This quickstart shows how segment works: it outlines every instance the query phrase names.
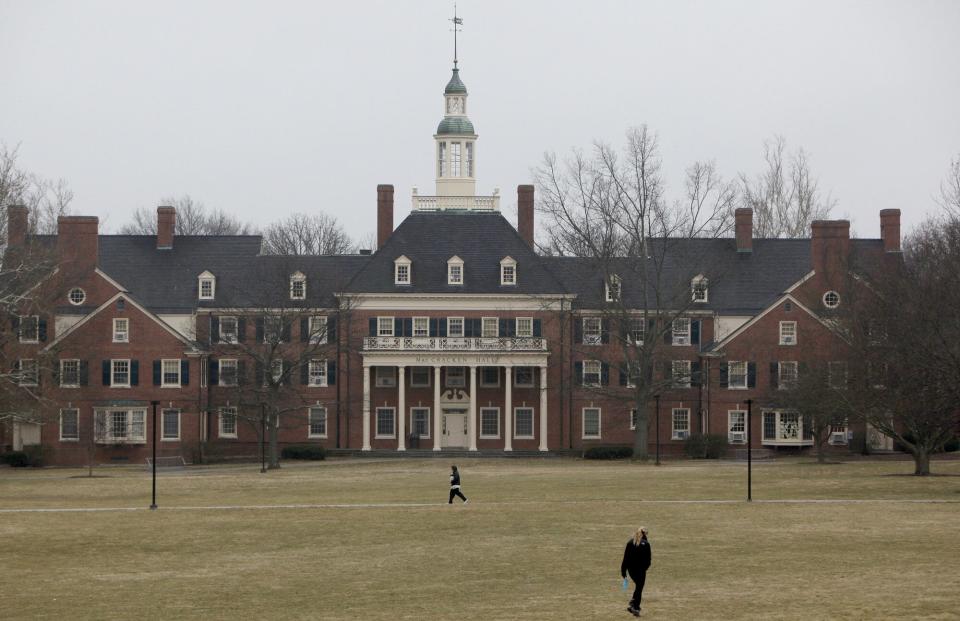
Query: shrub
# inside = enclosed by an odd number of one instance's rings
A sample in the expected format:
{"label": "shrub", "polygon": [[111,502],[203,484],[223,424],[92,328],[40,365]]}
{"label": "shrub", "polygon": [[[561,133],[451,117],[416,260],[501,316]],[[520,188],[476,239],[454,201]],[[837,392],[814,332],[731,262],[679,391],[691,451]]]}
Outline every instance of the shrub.
{"label": "shrub", "polygon": [[584,459],[606,460],[613,459],[624,459],[633,457],[633,448],[623,446],[619,447],[601,446],[595,446],[584,451],[583,455]]}
{"label": "shrub", "polygon": [[727,437],[721,434],[692,434],[687,439],[684,446],[685,453],[692,459],[719,459],[724,453],[728,444]]}
{"label": "shrub", "polygon": [[281,457],[285,459],[316,460],[324,460],[326,455],[324,447],[317,445],[291,445],[283,448],[281,452]]}
{"label": "shrub", "polygon": [[12,467],[25,467],[30,465],[28,455],[22,451],[11,451],[3,454],[0,458],[2,462],[11,466]]}

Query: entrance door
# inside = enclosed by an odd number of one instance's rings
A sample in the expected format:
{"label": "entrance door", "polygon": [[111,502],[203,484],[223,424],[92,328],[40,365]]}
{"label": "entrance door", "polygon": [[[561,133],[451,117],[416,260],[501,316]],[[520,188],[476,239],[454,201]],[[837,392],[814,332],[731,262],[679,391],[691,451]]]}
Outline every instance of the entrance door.
{"label": "entrance door", "polygon": [[442,416],[442,440],[441,444],[443,447],[460,448],[466,447],[467,443],[467,420],[466,411],[462,410],[444,409]]}

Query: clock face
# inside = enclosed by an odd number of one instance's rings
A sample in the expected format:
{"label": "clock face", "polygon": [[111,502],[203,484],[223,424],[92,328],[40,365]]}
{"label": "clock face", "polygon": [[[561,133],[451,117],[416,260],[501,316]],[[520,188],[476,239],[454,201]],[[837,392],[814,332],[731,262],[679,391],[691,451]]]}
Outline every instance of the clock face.
{"label": "clock face", "polygon": [[462,99],[458,97],[453,97],[448,100],[448,112],[456,114],[462,112],[463,106]]}

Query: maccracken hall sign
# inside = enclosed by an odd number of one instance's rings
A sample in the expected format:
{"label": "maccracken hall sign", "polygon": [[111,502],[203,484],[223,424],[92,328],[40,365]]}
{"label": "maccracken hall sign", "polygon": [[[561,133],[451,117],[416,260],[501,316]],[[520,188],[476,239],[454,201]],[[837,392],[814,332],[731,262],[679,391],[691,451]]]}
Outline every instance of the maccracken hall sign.
{"label": "maccracken hall sign", "polygon": [[436,365],[460,366],[475,365],[496,365],[499,360],[499,356],[493,355],[449,355],[440,354],[436,355],[417,355],[416,362],[425,364]]}

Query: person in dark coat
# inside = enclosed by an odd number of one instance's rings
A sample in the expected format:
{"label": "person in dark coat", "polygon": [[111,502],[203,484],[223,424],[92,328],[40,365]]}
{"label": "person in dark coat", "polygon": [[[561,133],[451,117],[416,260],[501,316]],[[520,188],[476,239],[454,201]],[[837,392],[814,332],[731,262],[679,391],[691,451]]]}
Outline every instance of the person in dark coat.
{"label": "person in dark coat", "polygon": [[464,504],[468,502],[467,498],[462,494],[460,487],[461,486],[459,473],[457,466],[453,465],[450,476],[450,488],[448,504],[452,504],[455,496],[457,496],[463,500]]}
{"label": "person in dark coat", "polygon": [[626,578],[628,571],[635,584],[635,589],[627,610],[635,616],[639,616],[642,593],[645,582],[646,572],[651,564],[651,547],[647,538],[647,529],[641,526],[636,531],[634,536],[627,542],[621,565],[621,577]]}

